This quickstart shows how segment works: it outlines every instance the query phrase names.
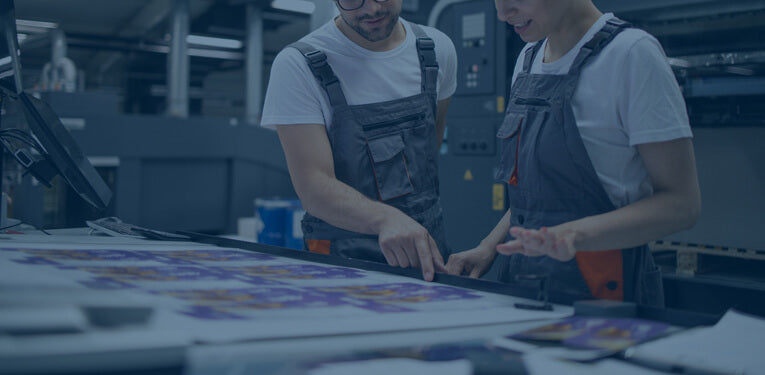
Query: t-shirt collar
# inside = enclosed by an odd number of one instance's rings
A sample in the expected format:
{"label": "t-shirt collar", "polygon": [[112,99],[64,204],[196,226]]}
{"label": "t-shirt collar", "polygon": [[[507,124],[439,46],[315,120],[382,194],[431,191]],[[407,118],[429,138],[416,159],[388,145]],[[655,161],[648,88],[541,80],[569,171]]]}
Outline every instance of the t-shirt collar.
{"label": "t-shirt collar", "polygon": [[[607,21],[614,17],[614,13],[604,13],[588,30],[578,42],[575,46],[570,49],[562,58],[550,63],[545,63],[542,58],[541,68],[545,71],[556,71],[566,64],[570,65],[571,64],[583,45],[589,41],[598,31],[604,27]],[[540,55],[544,56],[541,52],[545,50],[548,40],[545,39],[540,49]]]}

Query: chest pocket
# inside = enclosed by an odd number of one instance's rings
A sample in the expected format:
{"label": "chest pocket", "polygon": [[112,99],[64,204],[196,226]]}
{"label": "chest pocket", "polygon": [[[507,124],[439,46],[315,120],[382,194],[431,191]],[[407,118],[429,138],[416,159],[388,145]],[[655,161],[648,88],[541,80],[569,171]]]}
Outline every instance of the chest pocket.
{"label": "chest pocket", "polygon": [[501,144],[502,151],[499,165],[495,172],[495,180],[507,183],[515,186],[518,182],[518,161],[520,145],[520,135],[526,116],[526,112],[508,112],[505,117],[497,133],[497,138],[501,139]]}
{"label": "chest pocket", "polygon": [[540,98],[516,98],[513,102],[513,106],[509,107],[508,111],[497,133],[497,137],[501,139],[502,149],[499,167],[495,172],[495,179],[517,187],[522,174],[525,173],[524,168],[528,170],[534,163],[529,156],[535,155],[534,150],[539,144],[538,138],[541,130],[550,115],[550,102]]}
{"label": "chest pocket", "polygon": [[369,152],[371,159],[380,200],[384,201],[411,193],[414,189],[406,164],[405,153],[404,155],[405,144],[400,132],[391,134],[380,136],[368,140]]}

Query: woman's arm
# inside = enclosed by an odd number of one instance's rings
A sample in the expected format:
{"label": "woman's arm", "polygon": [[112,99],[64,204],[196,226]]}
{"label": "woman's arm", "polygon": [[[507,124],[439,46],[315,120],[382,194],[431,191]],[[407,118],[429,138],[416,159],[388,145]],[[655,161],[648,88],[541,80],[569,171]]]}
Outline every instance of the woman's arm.
{"label": "woman's arm", "polygon": [[643,144],[636,146],[644,162],[654,189],[653,195],[616,210],[604,214],[587,217],[548,228],[534,230],[517,227],[511,227],[510,232],[516,239],[496,247],[499,252],[505,254],[521,253],[530,256],[539,256],[546,255],[561,260],[568,260],[573,258],[576,251],[595,251],[628,248],[640,245],[679,231],[691,228],[697,222],[701,209],[701,201],[693,146],[690,137],[663,142]]}

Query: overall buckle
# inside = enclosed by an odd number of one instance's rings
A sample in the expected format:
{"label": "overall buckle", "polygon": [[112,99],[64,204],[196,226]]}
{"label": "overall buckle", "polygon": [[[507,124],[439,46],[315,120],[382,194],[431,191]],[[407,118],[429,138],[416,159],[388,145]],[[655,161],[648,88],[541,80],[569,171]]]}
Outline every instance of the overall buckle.
{"label": "overall buckle", "polygon": [[337,77],[333,73],[328,64],[326,54],[321,51],[316,50],[308,53],[304,55],[308,61],[311,69],[314,73],[317,78],[323,85],[327,85],[333,83],[337,81]]}

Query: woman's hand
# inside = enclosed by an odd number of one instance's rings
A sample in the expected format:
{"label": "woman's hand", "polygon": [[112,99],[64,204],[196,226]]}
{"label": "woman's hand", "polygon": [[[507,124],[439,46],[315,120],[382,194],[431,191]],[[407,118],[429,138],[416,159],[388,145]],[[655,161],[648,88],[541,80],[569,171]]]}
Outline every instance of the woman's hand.
{"label": "woman's hand", "polygon": [[475,248],[450,255],[447,262],[446,267],[448,273],[454,275],[467,275],[472,278],[479,278],[489,270],[497,254],[495,249],[491,246],[486,246],[480,245]]}
{"label": "woman's hand", "polygon": [[503,255],[521,254],[532,257],[543,256],[548,256],[560,261],[568,261],[574,258],[576,251],[574,244],[575,232],[571,230],[563,230],[552,228],[543,227],[538,230],[531,229],[527,229],[520,227],[510,227],[510,233],[515,239],[507,242],[503,244],[497,245],[496,250]]}

